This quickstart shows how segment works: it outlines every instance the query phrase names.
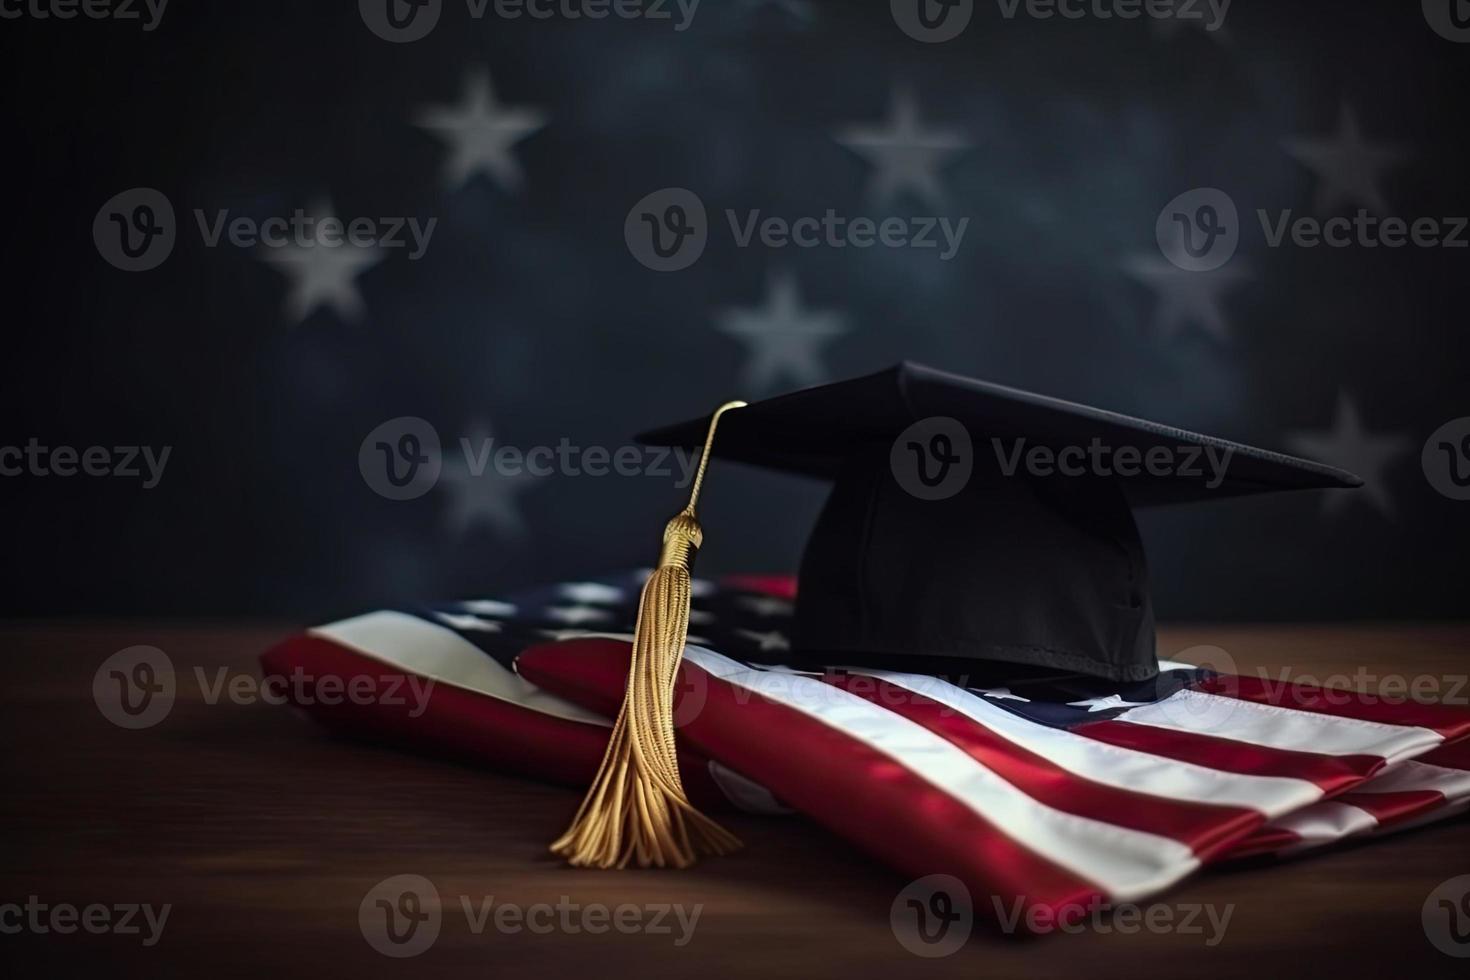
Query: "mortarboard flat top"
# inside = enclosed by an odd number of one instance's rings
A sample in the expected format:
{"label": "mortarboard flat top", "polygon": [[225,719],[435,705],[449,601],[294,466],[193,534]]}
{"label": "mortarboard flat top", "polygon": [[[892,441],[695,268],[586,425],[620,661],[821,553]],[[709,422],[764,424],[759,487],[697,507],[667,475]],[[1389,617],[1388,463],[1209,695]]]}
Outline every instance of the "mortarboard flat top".
{"label": "mortarboard flat top", "polygon": [[[1059,449],[1088,443],[1095,437],[1112,450],[1128,446],[1145,453],[1150,449],[1231,451],[1223,483],[1213,488],[1205,486],[1207,477],[1172,476],[1164,479],[1145,475],[1123,481],[1135,506],[1293,489],[1352,488],[1362,483],[1355,475],[1326,465],[1126,415],[904,362],[871,375],[805,389],[754,403],[725,418],[714,451],[716,456],[792,473],[827,479],[835,479],[850,456],[864,446],[891,442],[912,423],[930,417],[954,417],[971,432],[977,453],[988,450],[991,439]],[[648,444],[693,448],[704,442],[707,416],[643,433],[637,438]]]}

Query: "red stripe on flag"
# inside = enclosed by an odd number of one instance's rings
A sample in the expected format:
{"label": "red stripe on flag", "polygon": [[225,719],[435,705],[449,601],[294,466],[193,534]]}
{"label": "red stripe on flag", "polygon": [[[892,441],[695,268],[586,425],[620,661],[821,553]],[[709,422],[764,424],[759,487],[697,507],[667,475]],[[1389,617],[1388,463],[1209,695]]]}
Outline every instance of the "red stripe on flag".
{"label": "red stripe on flag", "polygon": [[[281,692],[318,722],[344,734],[403,746],[546,782],[586,788],[596,774],[609,737],[610,728],[551,716],[507,701],[443,683],[432,684],[421,714],[409,687],[410,675],[371,657],[317,636],[300,634],[261,655],[264,677],[276,677]],[[731,804],[709,775],[707,760],[693,753],[681,753],[681,772],[691,795],[703,806],[730,810]],[[358,684],[386,696],[354,701],[342,696],[359,677]],[[320,684],[328,678],[332,690],[322,691]],[[419,685],[427,680],[414,674]]]}
{"label": "red stripe on flag", "polygon": [[1369,813],[1383,826],[1420,816],[1444,805],[1446,801],[1444,794],[1434,790],[1408,790],[1382,793],[1362,792],[1346,793],[1336,798],[1335,802],[1354,806]]}
{"label": "red stripe on flag", "polygon": [[731,589],[754,592],[781,599],[794,600],[797,593],[795,577],[790,575],[770,574],[766,575],[752,574],[736,574],[727,576],[721,579],[721,585]]}
{"label": "red stripe on flag", "polygon": [[1226,857],[1231,860],[1242,859],[1280,852],[1301,843],[1301,837],[1294,832],[1279,826],[1269,824],[1261,828],[1232,850]]}
{"label": "red stripe on flag", "polygon": [[[681,667],[674,714],[685,719],[679,733],[709,755],[763,785],[782,800],[906,874],[916,877],[936,873],[952,874],[967,884],[979,914],[996,913],[983,899],[1022,900],[1038,922],[1073,921],[1103,898],[1101,888],[1027,849],[940,788],[914,774],[895,759],[817,719],[711,675],[686,661]],[[536,685],[593,708],[621,699],[631,646],[623,641],[588,638],[533,648],[518,656],[518,670]],[[682,702],[690,696],[703,699],[697,712]]]}
{"label": "red stripe on flag", "polygon": [[1417,761],[1447,768],[1470,771],[1470,737],[1448,744],[1440,746],[1416,758]]}
{"label": "red stripe on flag", "polygon": [[1104,785],[1062,768],[950,708],[914,692],[872,677],[830,674],[823,680],[925,727],[964,750],[967,754],[1030,796],[1052,808],[1117,825],[1178,840],[1190,846],[1203,859],[1223,851],[1264,823],[1264,815],[1251,809],[1176,800]]}
{"label": "red stripe on flag", "polygon": [[1328,796],[1351,788],[1382,768],[1385,762],[1381,757],[1366,755],[1335,756],[1264,747],[1225,738],[1114,720],[1103,720],[1074,727],[1074,732],[1106,743],[1224,771],[1250,775],[1288,777],[1316,783]]}

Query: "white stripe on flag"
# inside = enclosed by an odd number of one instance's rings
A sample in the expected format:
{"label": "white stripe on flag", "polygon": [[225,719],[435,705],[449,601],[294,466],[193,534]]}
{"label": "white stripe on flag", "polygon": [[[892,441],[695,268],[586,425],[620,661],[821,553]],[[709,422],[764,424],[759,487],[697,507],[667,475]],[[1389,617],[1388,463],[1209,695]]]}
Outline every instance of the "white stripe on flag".
{"label": "white stripe on flag", "polygon": [[728,799],[739,808],[748,812],[769,815],[791,815],[794,811],[779,802],[768,789],[712,759],[708,763],[708,772],[715,783]]}
{"label": "white stripe on flag", "polygon": [[1282,777],[1237,774],[1110,744],[1071,732],[1032,722],[991,703],[969,691],[934,677],[877,670],[864,673],[915,692],[949,708],[1021,747],[1042,756],[1060,768],[1102,785],[1171,799],[1253,809],[1271,818],[1320,800],[1323,790],[1312,781]]}
{"label": "white stripe on flag", "polygon": [[1325,801],[1275,821],[1271,826],[1286,830],[1296,835],[1299,841],[1284,849],[1283,853],[1328,844],[1346,837],[1369,832],[1377,828],[1377,821],[1371,814],[1355,806],[1329,801]]}
{"label": "white stripe on flag", "polygon": [[1370,755],[1392,762],[1415,756],[1442,743],[1442,736],[1428,728],[1401,726],[1292,709],[1186,689],[1157,702],[1132,708],[1117,716],[1115,720],[1248,743],[1268,748],[1332,755]]}
{"label": "white stripe on flag", "polygon": [[1456,801],[1464,797],[1470,797],[1470,772],[1410,760],[1386,768],[1373,778],[1359,786],[1352,788],[1354,793],[1383,793],[1430,790],[1442,793],[1450,801]]}
{"label": "white stripe on flag", "polygon": [[1161,659],[1158,662],[1158,668],[1160,672],[1180,670],[1188,670],[1193,671],[1201,669],[1198,665],[1186,662]]}
{"label": "white stripe on flag", "polygon": [[1301,840],[1284,849],[1283,853],[1330,844],[1347,837],[1387,830],[1393,832],[1442,820],[1457,814],[1470,805],[1470,772],[1410,760],[1388,767],[1371,779],[1352,789],[1353,796],[1407,792],[1433,791],[1445,798],[1432,809],[1410,820],[1390,823],[1386,828],[1380,828],[1378,819],[1370,812],[1348,801],[1325,801],[1273,822],[1270,826],[1297,834]]}
{"label": "white stripe on flag", "polygon": [[1115,899],[1126,901],[1159,891],[1194,871],[1200,864],[1189,847],[1174,840],[1055,810],[1038,802],[946,740],[919,725],[856,696],[810,677],[755,671],[711,651],[691,646],[685,649],[686,659],[718,678],[800,712],[889,757],[962,804],[1016,843],[1095,885]]}
{"label": "white stripe on flag", "polygon": [[544,691],[500,665],[495,659],[451,630],[415,616],[397,612],[379,611],[314,628],[307,633],[339,644],[403,672],[502,700],[560,719],[611,727],[609,720]]}

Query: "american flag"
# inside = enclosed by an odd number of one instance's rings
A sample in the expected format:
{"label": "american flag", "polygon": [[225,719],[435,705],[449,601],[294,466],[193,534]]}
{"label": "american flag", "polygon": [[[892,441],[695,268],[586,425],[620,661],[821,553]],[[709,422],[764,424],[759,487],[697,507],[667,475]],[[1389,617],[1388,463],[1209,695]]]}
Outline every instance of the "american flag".
{"label": "american flag", "polygon": [[[1078,677],[1019,677],[1004,684],[836,666],[819,672],[779,665],[788,648],[795,584],[782,576],[740,576],[716,583],[697,579],[676,713],[686,785],[701,806],[770,814],[799,812],[902,872],[955,875],[975,893],[1046,908],[1062,918],[1095,902],[1145,900],[1210,864],[1264,854],[1285,855],[1445,819],[1470,806],[1470,711],[1220,672],[1165,660],[1155,681],[1119,684]],[[630,573],[490,598],[374,612],[307,630],[263,655],[266,675],[296,676],[296,702],[316,719],[339,730],[484,763],[498,770],[585,788],[596,770],[622,690],[643,573]],[[426,699],[317,697],[321,679],[383,692],[434,681]]]}

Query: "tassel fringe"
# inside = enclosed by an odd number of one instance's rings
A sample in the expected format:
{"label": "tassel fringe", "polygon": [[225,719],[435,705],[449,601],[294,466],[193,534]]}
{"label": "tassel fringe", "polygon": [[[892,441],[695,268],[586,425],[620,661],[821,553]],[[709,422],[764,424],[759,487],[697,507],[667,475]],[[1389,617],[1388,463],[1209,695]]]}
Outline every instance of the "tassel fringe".
{"label": "tassel fringe", "polygon": [[684,868],[694,864],[699,854],[723,855],[740,848],[739,840],[695,808],[688,800],[680,778],[672,717],[674,686],[687,634],[691,593],[688,558],[699,541],[700,529],[687,511],[672,520],[665,532],[665,555],[645,585],[641,597],[625,697],[597,776],[567,832],[550,846],[552,851],[579,867],[623,868],[629,865]]}
{"label": "tassel fringe", "polygon": [[704,535],[694,515],[718,422],[725,412],[746,406],[742,401],[727,402],[713,413],[688,505],[665,528],[661,556],[641,595],[625,695],[598,773],[568,830],[550,848],[574,866],[602,868],[649,867],[689,868],[701,854],[724,855],[741,847],[738,839],[696,809],[687,798],[679,773],[673,718],[674,686],[687,637],[691,597],[690,566]]}

